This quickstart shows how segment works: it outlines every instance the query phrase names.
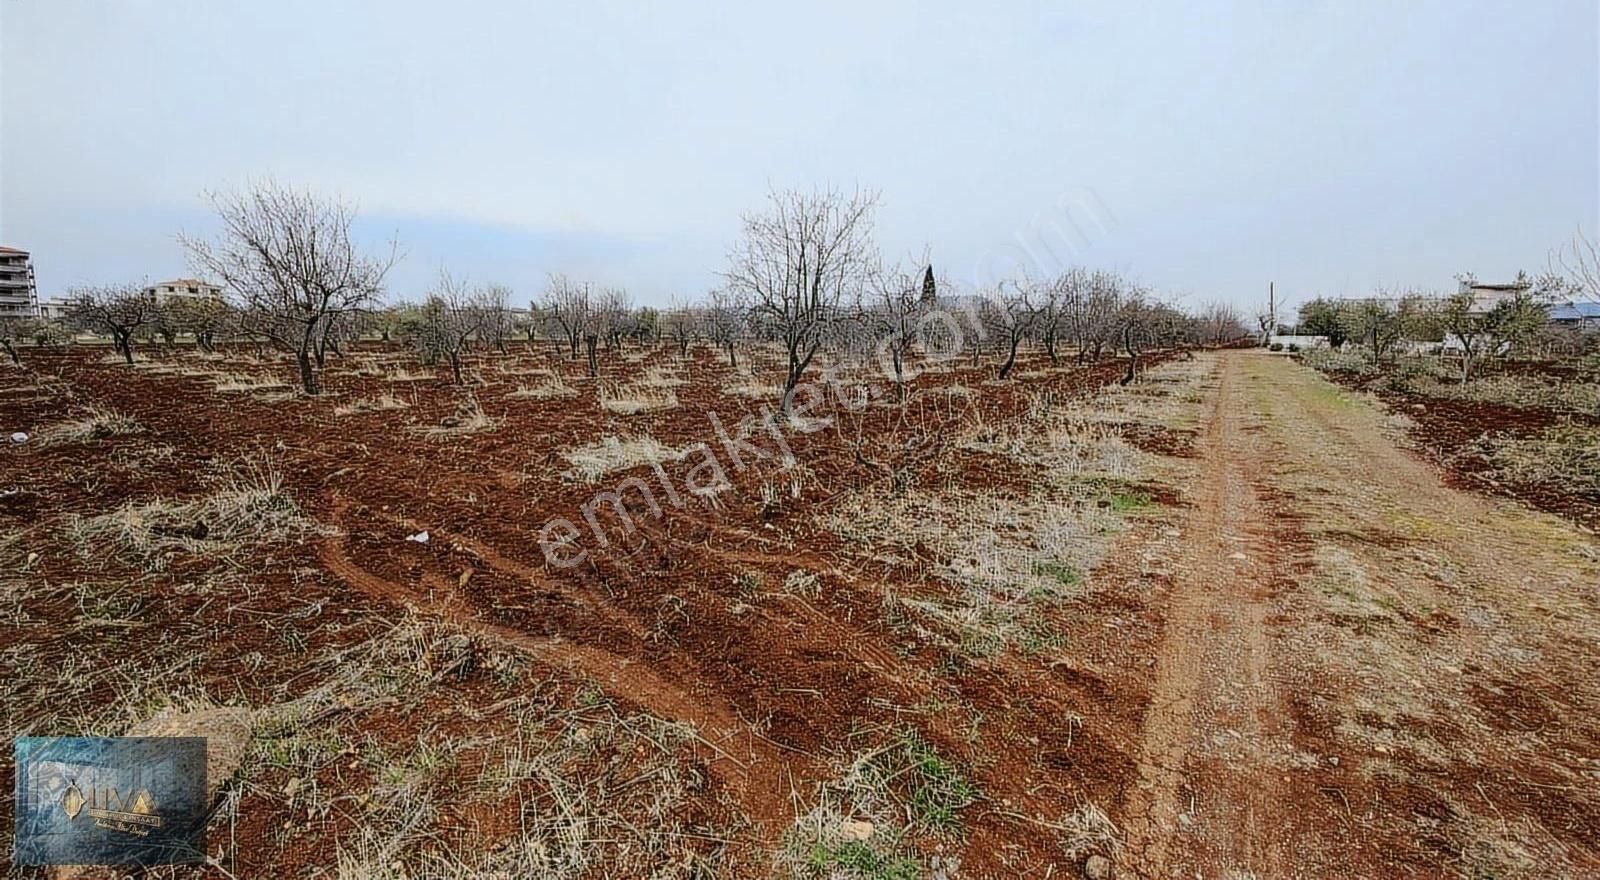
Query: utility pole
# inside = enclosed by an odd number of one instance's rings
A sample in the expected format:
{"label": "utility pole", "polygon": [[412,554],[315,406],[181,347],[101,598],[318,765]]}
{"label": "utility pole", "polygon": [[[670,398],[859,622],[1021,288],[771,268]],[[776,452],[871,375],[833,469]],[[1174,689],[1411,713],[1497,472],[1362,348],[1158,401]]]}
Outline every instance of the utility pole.
{"label": "utility pole", "polygon": [[1271,343],[1271,338],[1276,332],[1277,325],[1276,314],[1275,282],[1269,281],[1269,299],[1268,310],[1264,321],[1258,312],[1256,316],[1258,323],[1262,324],[1262,337],[1259,343],[1265,347]]}

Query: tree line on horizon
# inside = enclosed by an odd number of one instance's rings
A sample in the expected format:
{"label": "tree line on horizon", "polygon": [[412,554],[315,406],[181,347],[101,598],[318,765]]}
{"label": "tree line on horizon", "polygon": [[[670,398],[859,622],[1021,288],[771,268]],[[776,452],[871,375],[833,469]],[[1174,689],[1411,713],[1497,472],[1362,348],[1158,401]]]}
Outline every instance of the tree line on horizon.
{"label": "tree line on horizon", "polygon": [[350,233],[357,213],[347,202],[267,181],[243,191],[210,194],[223,229],[214,238],[179,236],[194,269],[224,287],[227,297],[175,297],[158,301],[141,282],[69,290],[65,328],[41,319],[0,321],[0,342],[17,361],[13,340],[59,343],[67,330],[102,334],[129,364],[139,344],[188,337],[204,351],[230,340],[267,344],[294,355],[303,392],[320,393],[319,371],[356,339],[375,338],[407,344],[428,364],[447,364],[456,383],[463,381],[462,358],[475,349],[506,352],[513,341],[549,340],[597,376],[600,352],[617,350],[625,341],[670,343],[685,357],[695,343],[712,346],[733,365],[744,343],[774,343],[785,353],[784,402],[820,353],[881,358],[902,395],[909,360],[930,347],[955,347],[978,363],[988,354],[1002,380],[1012,374],[1022,345],[1036,345],[1056,364],[1069,347],[1077,363],[1127,356],[1130,379],[1141,353],[1151,348],[1232,342],[1249,335],[1240,311],[1220,301],[1186,312],[1120,272],[1073,267],[1047,279],[1018,277],[966,294],[937,273],[926,250],[916,261],[885,261],[873,240],[876,193],[825,189],[772,191],[764,210],[744,215],[721,285],[696,299],[676,298],[664,309],[636,305],[627,291],[554,274],[525,310],[512,307],[515,293],[503,284],[469,284],[444,270],[419,301],[383,304],[386,276],[399,258],[396,243],[379,252],[362,251]]}

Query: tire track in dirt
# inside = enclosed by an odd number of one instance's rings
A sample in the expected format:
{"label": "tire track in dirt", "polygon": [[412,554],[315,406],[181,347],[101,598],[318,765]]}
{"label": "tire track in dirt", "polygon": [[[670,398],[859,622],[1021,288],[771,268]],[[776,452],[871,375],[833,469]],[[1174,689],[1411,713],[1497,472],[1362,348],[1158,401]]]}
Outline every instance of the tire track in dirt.
{"label": "tire track in dirt", "polygon": [[1142,877],[1197,876],[1286,876],[1293,857],[1279,821],[1290,800],[1280,788],[1281,773],[1269,764],[1288,715],[1271,677],[1272,653],[1265,622],[1273,577],[1268,559],[1272,528],[1250,477],[1259,466],[1254,441],[1245,429],[1236,359],[1227,353],[1220,356],[1219,381],[1198,446],[1203,468],[1195,493],[1195,503],[1185,518],[1174,586],[1167,600],[1151,701],[1144,720],[1137,761],[1138,778],[1123,800],[1128,867]]}
{"label": "tire track in dirt", "polygon": [[[793,813],[794,791],[774,769],[797,758],[780,756],[777,747],[755,733],[729,705],[685,691],[642,664],[598,647],[535,635],[485,619],[480,610],[452,590],[439,598],[437,588],[425,593],[387,579],[359,566],[345,553],[343,532],[322,542],[319,552],[320,562],[339,579],[366,595],[403,606],[412,612],[441,619],[477,635],[535,657],[553,667],[576,668],[595,680],[611,695],[618,696],[665,720],[685,723],[695,729],[697,739],[715,754],[707,762],[708,769],[722,781],[754,819],[785,819]],[[333,525],[339,527],[348,503],[337,495],[332,503]]]}

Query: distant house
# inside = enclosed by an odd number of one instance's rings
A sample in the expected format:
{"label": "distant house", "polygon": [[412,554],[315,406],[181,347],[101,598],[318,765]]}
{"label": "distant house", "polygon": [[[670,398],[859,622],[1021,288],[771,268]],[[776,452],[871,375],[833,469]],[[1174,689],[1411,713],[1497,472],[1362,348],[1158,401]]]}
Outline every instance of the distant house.
{"label": "distant house", "polygon": [[217,285],[195,279],[177,279],[159,282],[144,289],[145,295],[158,304],[163,303],[173,298],[220,298],[223,290]]}
{"label": "distant house", "polygon": [[31,318],[37,315],[37,307],[35,277],[29,253],[19,249],[0,246],[0,317],[13,318]]}
{"label": "distant house", "polygon": [[1286,350],[1292,346],[1300,350],[1329,347],[1329,338],[1324,335],[1305,335],[1273,334],[1268,337],[1268,345],[1280,345]]}
{"label": "distant house", "polygon": [[1520,279],[1509,283],[1487,283],[1468,280],[1460,280],[1458,294],[1470,294],[1473,298],[1473,304],[1468,314],[1486,314],[1493,311],[1500,303],[1513,301],[1519,296],[1525,295],[1532,287],[1531,282]]}
{"label": "distant house", "polygon": [[39,317],[51,320],[61,320],[66,318],[71,304],[67,299],[57,296],[39,304]]}
{"label": "distant house", "polygon": [[1570,302],[1565,304],[1554,305],[1549,308],[1548,315],[1550,321],[1557,324],[1582,328],[1600,327],[1600,302]]}

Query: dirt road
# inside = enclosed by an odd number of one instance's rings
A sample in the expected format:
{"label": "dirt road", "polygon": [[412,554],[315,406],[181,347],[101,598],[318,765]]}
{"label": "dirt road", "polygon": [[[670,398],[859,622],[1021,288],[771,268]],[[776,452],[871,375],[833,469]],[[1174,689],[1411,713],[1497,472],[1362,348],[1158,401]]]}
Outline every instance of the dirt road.
{"label": "dirt road", "polygon": [[1600,652],[1600,615],[1595,607],[1600,555],[1593,537],[1553,518],[1451,489],[1427,466],[1397,446],[1381,412],[1339,393],[1308,369],[1261,352],[1220,354],[1197,452],[1201,460],[1173,557],[1174,585],[1160,601],[1164,623],[1138,753],[1138,772],[1123,801],[1124,871],[1142,877],[1594,876],[1600,827],[1597,687],[1589,670]]}

